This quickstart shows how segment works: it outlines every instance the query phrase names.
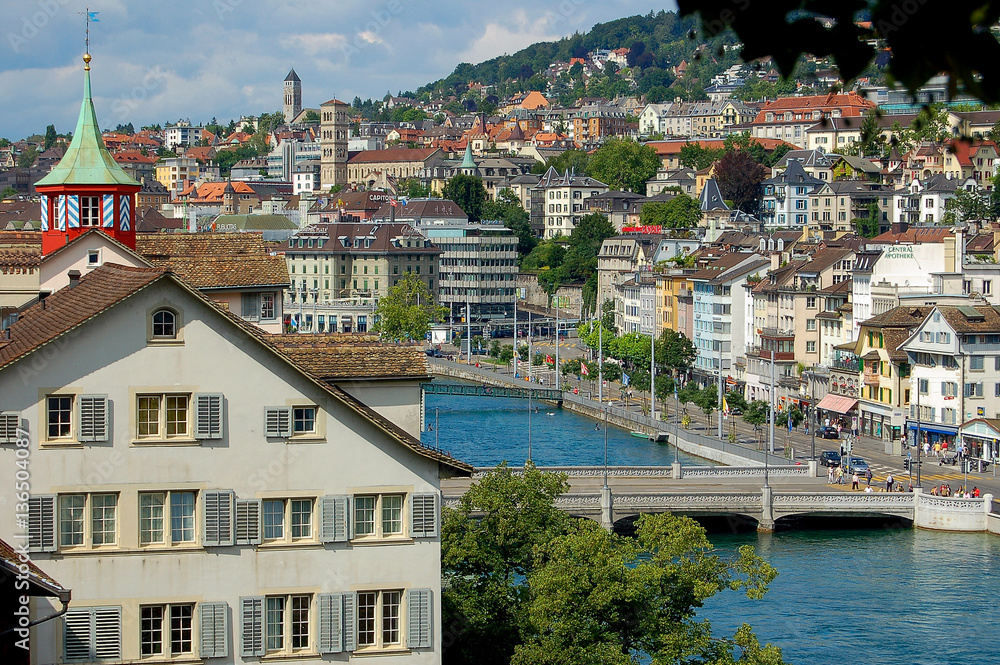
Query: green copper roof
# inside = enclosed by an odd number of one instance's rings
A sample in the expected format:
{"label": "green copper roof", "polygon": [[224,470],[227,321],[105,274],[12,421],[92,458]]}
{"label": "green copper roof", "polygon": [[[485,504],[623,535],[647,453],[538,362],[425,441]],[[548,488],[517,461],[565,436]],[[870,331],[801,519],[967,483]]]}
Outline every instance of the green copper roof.
{"label": "green copper roof", "polygon": [[48,175],[37,182],[35,186],[70,185],[129,185],[137,187],[141,184],[131,178],[115,161],[103,142],[91,96],[90,64],[90,54],[84,56],[85,63],[84,97],[78,121],[71,143],[64,156]]}
{"label": "green copper roof", "polygon": [[471,142],[467,142],[466,150],[463,161],[459,168],[466,169],[475,169],[476,165],[473,159],[471,147]]}

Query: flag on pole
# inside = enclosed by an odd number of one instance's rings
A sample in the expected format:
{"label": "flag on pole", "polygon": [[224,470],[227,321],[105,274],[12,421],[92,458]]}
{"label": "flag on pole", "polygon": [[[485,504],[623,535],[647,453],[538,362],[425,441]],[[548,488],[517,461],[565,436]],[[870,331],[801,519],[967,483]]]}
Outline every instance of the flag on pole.
{"label": "flag on pole", "polygon": [[622,384],[623,388],[628,386],[630,381],[630,377],[626,374],[623,373],[622,376],[623,377]]}
{"label": "flag on pole", "polygon": [[581,362],[581,375],[584,376],[589,376],[589,371],[585,363]]}
{"label": "flag on pole", "polygon": [[545,355],[545,363],[550,364],[554,364],[554,360],[553,356],[549,355]]}
{"label": "flag on pole", "polygon": [[724,416],[728,418],[730,414],[730,409],[727,400],[725,396],[723,396],[722,404],[723,408],[723,412]]}
{"label": "flag on pole", "polygon": [[98,17],[99,12],[91,12],[87,12],[89,22],[100,22],[100,19]]}

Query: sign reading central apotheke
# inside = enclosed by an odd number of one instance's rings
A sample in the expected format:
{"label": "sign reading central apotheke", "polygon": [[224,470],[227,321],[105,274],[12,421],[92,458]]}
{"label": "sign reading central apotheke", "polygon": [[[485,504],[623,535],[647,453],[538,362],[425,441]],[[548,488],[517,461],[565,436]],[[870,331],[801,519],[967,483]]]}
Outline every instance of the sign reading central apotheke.
{"label": "sign reading central apotheke", "polygon": [[884,257],[887,259],[914,259],[914,250],[912,245],[901,245],[899,246],[890,246],[885,249]]}
{"label": "sign reading central apotheke", "polygon": [[662,234],[662,226],[636,226],[634,227],[622,227],[622,233]]}

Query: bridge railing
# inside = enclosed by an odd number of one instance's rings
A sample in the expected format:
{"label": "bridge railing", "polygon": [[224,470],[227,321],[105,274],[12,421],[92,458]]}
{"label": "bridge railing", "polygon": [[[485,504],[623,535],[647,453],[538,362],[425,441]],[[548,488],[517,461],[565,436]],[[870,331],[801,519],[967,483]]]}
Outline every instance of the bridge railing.
{"label": "bridge railing", "polygon": [[509,386],[437,383],[438,382],[420,384],[422,391],[427,394],[438,394],[468,396],[479,396],[522,399],[529,398],[544,400],[553,400],[558,401],[562,400],[562,392],[557,390]]}
{"label": "bridge railing", "polygon": [[[765,474],[765,468],[761,466],[745,467],[701,466],[682,466],[680,479],[722,479],[763,478]],[[607,473],[608,478],[674,478],[672,466],[651,466],[647,467],[619,466],[608,466]],[[571,478],[602,478],[606,472],[603,466],[545,466],[537,468],[542,471],[562,473]],[[802,465],[782,465],[767,468],[767,474],[771,477],[793,477],[810,478],[809,467]],[[491,471],[494,467],[477,467],[472,474],[473,480],[481,478]],[[523,469],[511,468],[513,474],[523,474]]]}

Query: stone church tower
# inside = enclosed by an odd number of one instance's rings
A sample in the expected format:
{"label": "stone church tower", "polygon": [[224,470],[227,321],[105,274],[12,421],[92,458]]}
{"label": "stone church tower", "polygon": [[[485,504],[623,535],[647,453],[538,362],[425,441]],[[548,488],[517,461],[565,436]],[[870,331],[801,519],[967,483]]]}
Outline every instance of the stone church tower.
{"label": "stone church tower", "polygon": [[283,108],[284,120],[286,124],[290,124],[295,117],[297,117],[302,110],[302,102],[301,81],[293,68],[284,79],[284,97]]}

